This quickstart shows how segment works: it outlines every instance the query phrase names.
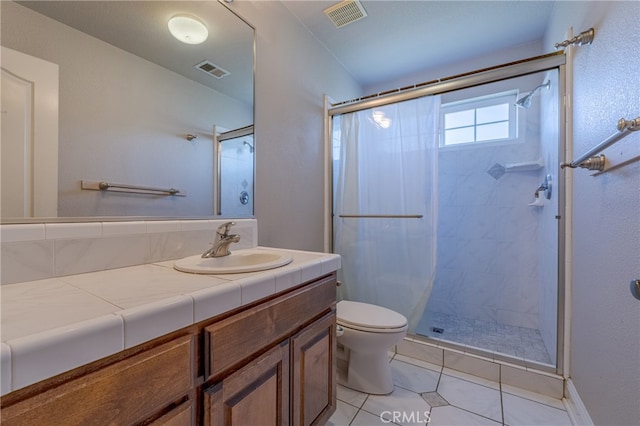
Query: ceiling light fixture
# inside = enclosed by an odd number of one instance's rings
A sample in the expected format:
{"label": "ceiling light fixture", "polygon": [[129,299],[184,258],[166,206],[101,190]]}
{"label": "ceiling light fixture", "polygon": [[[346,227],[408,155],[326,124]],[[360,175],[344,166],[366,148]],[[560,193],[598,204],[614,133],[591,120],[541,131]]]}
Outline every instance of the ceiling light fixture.
{"label": "ceiling light fixture", "polygon": [[168,23],[169,31],[175,38],[184,43],[189,44],[199,44],[204,42],[208,36],[208,29],[202,21],[195,17],[187,15],[176,15],[171,18]]}

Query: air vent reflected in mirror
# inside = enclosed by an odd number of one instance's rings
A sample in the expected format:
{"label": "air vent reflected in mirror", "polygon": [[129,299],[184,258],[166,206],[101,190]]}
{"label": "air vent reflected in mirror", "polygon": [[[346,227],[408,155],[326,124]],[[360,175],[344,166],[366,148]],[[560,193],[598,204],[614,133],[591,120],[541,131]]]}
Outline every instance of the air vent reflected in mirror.
{"label": "air vent reflected in mirror", "polygon": [[207,60],[206,60],[194,66],[196,68],[216,78],[220,79],[230,74],[229,72]]}

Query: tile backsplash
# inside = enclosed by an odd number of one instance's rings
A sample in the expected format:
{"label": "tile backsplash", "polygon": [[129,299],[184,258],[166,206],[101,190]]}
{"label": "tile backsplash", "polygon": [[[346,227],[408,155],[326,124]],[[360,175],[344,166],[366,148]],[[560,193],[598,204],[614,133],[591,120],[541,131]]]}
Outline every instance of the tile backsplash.
{"label": "tile backsplash", "polygon": [[[0,284],[8,284],[56,277],[176,259],[204,252],[208,248],[217,227],[230,219],[210,220],[176,220],[70,223],[18,224],[0,224],[1,257],[0,262]],[[257,247],[257,221],[253,219],[234,219],[235,225],[231,231],[241,236],[240,242],[233,245],[235,249]]]}

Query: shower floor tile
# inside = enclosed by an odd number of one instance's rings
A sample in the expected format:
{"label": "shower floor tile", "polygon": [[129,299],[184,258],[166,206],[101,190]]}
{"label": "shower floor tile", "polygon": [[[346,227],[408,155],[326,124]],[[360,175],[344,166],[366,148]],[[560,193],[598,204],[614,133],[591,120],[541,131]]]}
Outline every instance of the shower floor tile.
{"label": "shower floor tile", "polygon": [[469,319],[442,313],[432,313],[430,327],[435,327],[445,330],[442,334],[434,333],[419,327],[415,330],[417,334],[433,337],[454,343],[468,345],[490,351],[495,351],[502,354],[526,359],[546,364],[552,363],[539,331],[534,329],[498,324],[494,322]]}

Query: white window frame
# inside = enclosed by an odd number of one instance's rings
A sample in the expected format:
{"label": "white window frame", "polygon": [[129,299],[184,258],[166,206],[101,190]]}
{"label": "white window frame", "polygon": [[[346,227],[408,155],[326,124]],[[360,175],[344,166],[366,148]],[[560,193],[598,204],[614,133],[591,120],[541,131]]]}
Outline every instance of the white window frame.
{"label": "white window frame", "polygon": [[[518,119],[518,112],[515,104],[518,94],[517,90],[507,91],[479,97],[470,98],[443,104],[441,106],[440,120],[441,128],[439,145],[441,149],[447,149],[462,148],[500,143],[511,143],[518,140],[519,136]],[[446,114],[470,110],[475,110],[479,108],[503,104],[509,105],[509,114],[508,118],[509,132],[509,136],[505,138],[485,140],[478,141],[475,137],[476,132],[474,131],[474,141],[445,144],[445,118]],[[474,123],[474,130],[479,125]]]}

